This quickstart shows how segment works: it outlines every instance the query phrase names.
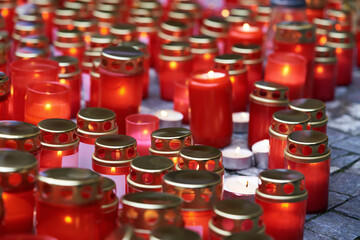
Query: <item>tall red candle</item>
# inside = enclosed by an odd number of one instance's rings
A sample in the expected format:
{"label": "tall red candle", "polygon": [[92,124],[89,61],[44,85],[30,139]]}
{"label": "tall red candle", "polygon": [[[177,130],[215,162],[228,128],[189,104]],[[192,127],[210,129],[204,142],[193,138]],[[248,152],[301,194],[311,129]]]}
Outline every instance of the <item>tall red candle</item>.
{"label": "tall red candle", "polygon": [[326,44],[327,40],[328,31],[335,30],[335,26],[336,22],[332,20],[328,19],[320,18],[315,18],[313,22],[316,27],[315,33],[316,37],[316,44],[322,46]]}
{"label": "tall red candle", "polygon": [[47,52],[43,49],[26,47],[19,47],[15,52],[15,60],[25,60],[30,59],[41,58],[45,59],[49,56],[47,56]]}
{"label": "tall red candle", "polygon": [[323,18],[324,16],[324,9],[326,5],[326,1],[324,0],[319,0],[321,1],[315,0],[309,0],[311,1],[306,1],[306,8],[305,12],[308,20],[310,23],[313,23],[314,19],[317,18]]}
{"label": "tall red candle", "polygon": [[351,32],[352,28],[352,13],[350,10],[338,9],[327,9],[325,12],[325,18],[330,19],[336,21],[335,28],[338,31],[342,31]]}
{"label": "tall red candle", "polygon": [[53,1],[42,1],[36,0],[31,2],[40,9],[39,10],[41,16],[44,23],[45,31],[46,36],[50,39],[52,38],[52,34],[53,20],[55,16],[56,3]]}
{"label": "tall red candle", "polygon": [[255,83],[255,89],[250,95],[250,104],[249,108],[250,116],[249,120],[248,141],[248,145],[250,149],[253,144],[261,140],[269,138],[268,132],[272,119],[273,113],[282,110],[286,109],[288,104],[288,100],[287,96],[288,88],[284,86],[279,84],[260,81]]}
{"label": "tall red candle", "polygon": [[[231,83],[226,72],[219,70],[211,71],[202,71],[194,72],[190,81],[189,86],[190,107],[191,111],[190,124],[191,130],[193,134],[195,143],[207,145],[220,148],[226,146],[231,143],[232,129],[232,95]],[[208,130],[212,128],[212,132]]]}
{"label": "tall red candle", "polygon": [[230,27],[229,24],[224,18],[218,17],[212,16],[214,17],[210,17],[203,20],[203,24],[200,29],[200,33],[214,38],[216,39],[218,48],[220,54],[223,54],[227,48],[228,36],[228,32]]}
{"label": "tall red candle", "polygon": [[0,72],[0,120],[5,120],[9,119],[9,114],[8,116],[9,108],[9,100],[8,100],[10,93],[10,83],[9,78],[4,72]]}
{"label": "tall red candle", "polygon": [[245,45],[254,44],[261,46],[262,46],[264,36],[260,27],[254,24],[246,23],[245,23],[241,26],[233,26],[231,29],[230,28],[228,42],[229,40],[227,52],[231,52],[231,47],[236,44],[241,44]]}
{"label": "tall red candle", "polygon": [[107,9],[111,11],[104,11],[103,9],[108,7],[110,5],[104,4],[98,4],[93,12],[93,16],[94,18],[97,22],[98,32],[99,30],[100,34],[105,35],[110,33],[110,29],[112,26],[120,21],[120,17],[117,11],[115,11],[115,7],[109,7],[112,9]]}
{"label": "tall red candle", "polygon": [[255,21],[261,28],[264,34],[266,34],[268,30],[270,22],[270,16],[272,12],[272,8],[269,5],[271,4],[266,5],[265,4],[257,6],[257,16],[255,17]]}
{"label": "tall red candle", "polygon": [[268,163],[268,169],[281,169],[285,168],[284,151],[287,145],[287,137],[290,133],[301,130],[307,130],[308,125],[310,120],[310,116],[303,112],[292,110],[281,110],[273,114],[272,124],[269,128],[270,142],[269,154]]}
{"label": "tall red candle", "polygon": [[329,185],[330,165],[330,150],[328,146],[328,137],[323,133],[311,130],[305,130],[301,131],[295,132],[288,136],[288,143],[285,152],[285,159],[287,168],[289,169],[298,171],[304,174],[305,178],[305,186],[308,191],[307,212],[322,212],[326,211],[328,204]]}
{"label": "tall red candle", "polygon": [[79,63],[81,64],[85,49],[85,44],[82,32],[78,31],[80,30],[58,30],[56,39],[53,44],[55,48],[54,56],[71,56],[78,59]]}
{"label": "tall red candle", "polygon": [[116,38],[118,42],[118,43],[132,41],[137,40],[138,34],[136,30],[136,25],[128,23],[120,23],[122,24],[117,24],[112,26],[110,29],[109,33],[114,35]]}
{"label": "tall red candle", "polygon": [[197,71],[199,70],[206,69],[210,70],[213,66],[213,62],[215,57],[217,56],[219,51],[216,43],[216,39],[208,36],[202,35],[195,35],[190,37],[189,42],[190,40],[191,52],[193,56],[193,71]]}
{"label": "tall red candle", "polygon": [[9,0],[7,1],[3,1],[0,6],[0,15],[4,18],[6,29],[6,31],[10,34],[12,33],[14,25],[14,21],[15,7],[16,4],[13,1]]}
{"label": "tall red candle", "polygon": [[35,157],[26,152],[7,149],[9,150],[0,150],[0,167],[1,187],[3,192],[2,199],[4,205],[5,213],[2,223],[2,234],[19,233],[31,233],[33,229],[33,221],[35,202],[34,196],[35,184],[35,180],[37,173],[37,161]]}
{"label": "tall red candle", "polygon": [[[64,30],[66,29],[70,30],[74,28],[73,24],[73,20],[76,18],[76,14],[78,13],[76,10],[68,8],[59,8],[55,10],[55,15],[53,20],[52,37],[51,37],[53,40],[56,39],[57,32],[60,30]],[[71,2],[67,2],[70,3],[71,5]]]}

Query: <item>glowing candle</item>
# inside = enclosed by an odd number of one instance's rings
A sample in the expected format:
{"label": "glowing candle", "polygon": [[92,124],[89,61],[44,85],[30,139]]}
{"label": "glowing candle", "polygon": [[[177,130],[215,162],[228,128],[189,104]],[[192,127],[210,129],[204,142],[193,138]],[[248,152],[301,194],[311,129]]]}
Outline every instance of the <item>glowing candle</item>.
{"label": "glowing candle", "polygon": [[314,21],[314,23],[316,27],[315,33],[316,37],[316,41],[317,45],[323,46],[326,44],[327,40],[328,31],[335,30],[335,26],[336,22],[332,20],[328,19],[320,18],[315,18]]}
{"label": "glowing candle", "polygon": [[118,43],[125,42],[127,42],[137,40],[138,34],[136,30],[136,25],[127,23],[120,23],[122,24],[118,24],[114,25],[111,27],[109,32],[114,35],[117,39]]}
{"label": "glowing candle", "polygon": [[96,23],[96,21],[92,19],[75,19],[73,22],[74,29],[78,30],[78,31],[82,32],[84,39],[84,43],[85,41],[86,48],[88,48],[90,47],[91,35],[95,33],[96,33],[97,28]]}
{"label": "glowing candle", "polygon": [[245,23],[241,26],[233,26],[231,29],[230,28],[228,42],[229,40],[227,52],[228,51],[229,53],[231,51],[231,47],[236,44],[241,44],[245,45],[254,44],[261,46],[262,46],[263,42],[263,34],[261,28],[252,24],[246,23]]}
{"label": "glowing candle", "polygon": [[[95,107],[98,105],[92,105],[92,99],[95,98],[95,93],[93,96],[91,93],[91,88],[95,86],[91,86],[91,75],[90,73],[94,67],[94,61],[95,59],[99,59],[101,56],[101,52],[96,50],[86,50],[84,53],[84,57],[82,62],[81,71],[81,80],[82,90],[83,92],[82,97],[85,101],[85,106],[90,107]],[[98,90],[98,86],[96,86],[96,90]]]}
{"label": "glowing candle", "polygon": [[219,51],[220,54],[224,54],[226,49],[227,49],[228,35],[230,24],[224,19],[225,18],[212,16],[205,19],[204,19],[202,27],[200,29],[200,33],[210,37],[212,37],[216,39],[217,44]]}
{"label": "glowing candle", "polygon": [[250,168],[252,165],[252,161],[253,153],[250,151],[246,149],[242,149],[239,147],[234,148],[229,148],[225,149],[222,151],[223,155],[223,163],[225,168],[228,169],[237,170]]}
{"label": "glowing candle", "polygon": [[235,198],[244,199],[252,201],[256,200],[255,199],[255,190],[257,189],[258,185],[258,177],[250,176],[235,176],[233,177],[225,178],[224,185],[224,199],[231,199]]}
{"label": "glowing candle", "polygon": [[351,32],[352,28],[352,14],[350,10],[344,10],[343,8],[341,9],[326,9],[324,16],[325,18],[330,19],[336,21],[335,28],[338,32],[339,31]]}
{"label": "glowing candle", "polygon": [[197,71],[199,70],[206,69],[211,70],[213,66],[213,62],[215,57],[218,55],[219,51],[216,43],[216,39],[215,38],[203,35],[196,35],[190,37],[191,52],[193,56],[193,71]]}
{"label": "glowing candle", "polygon": [[80,30],[59,30],[57,33],[57,37],[53,44],[55,48],[54,56],[71,56],[78,59],[79,63],[80,64],[81,64],[85,49],[85,45],[84,38],[82,32],[78,31]]}
{"label": "glowing candle", "polygon": [[[57,8],[55,11],[55,15],[53,20],[53,24],[52,33],[51,39],[55,40],[56,38],[57,33],[59,30],[63,30],[67,29],[70,30],[74,28],[73,24],[73,20],[75,19],[78,12],[76,10],[68,8]],[[70,3],[71,5],[71,2],[67,3],[69,4]]]}
{"label": "glowing candle", "polygon": [[306,8],[305,12],[308,20],[310,23],[313,23],[315,18],[322,18],[324,15],[324,10],[327,1],[323,0],[319,1],[315,1],[311,0],[306,2]]}
{"label": "glowing candle", "polygon": [[167,109],[162,109],[164,110],[159,110],[155,112],[155,116],[159,118],[160,122],[159,124],[160,128],[179,127],[183,126],[182,125],[183,116],[182,113],[173,110]]}

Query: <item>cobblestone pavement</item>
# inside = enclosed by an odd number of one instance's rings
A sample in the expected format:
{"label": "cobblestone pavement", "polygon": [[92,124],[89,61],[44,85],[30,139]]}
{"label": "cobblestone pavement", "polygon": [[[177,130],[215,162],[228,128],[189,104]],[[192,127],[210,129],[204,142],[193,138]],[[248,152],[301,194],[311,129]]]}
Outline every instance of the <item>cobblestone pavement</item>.
{"label": "cobblestone pavement", "polygon": [[[330,239],[345,240],[360,239],[360,70],[355,70],[353,78],[353,85],[346,87],[338,87],[336,90],[336,100],[327,103],[327,114],[329,118],[328,127],[328,132],[330,147],[332,151],[331,162],[330,191],[329,194],[329,206],[327,212],[320,214],[308,214],[306,217],[304,239],[309,240]],[[161,109],[172,109],[172,103],[160,100],[159,95],[159,86],[154,72],[151,72],[152,79],[149,98],[144,101],[140,111],[143,113],[152,113],[156,110]],[[261,170],[254,167],[249,169],[238,171],[226,172],[226,176],[237,174],[242,175],[250,175],[257,176]],[[234,134],[232,140],[232,145],[246,148],[246,134]]]}

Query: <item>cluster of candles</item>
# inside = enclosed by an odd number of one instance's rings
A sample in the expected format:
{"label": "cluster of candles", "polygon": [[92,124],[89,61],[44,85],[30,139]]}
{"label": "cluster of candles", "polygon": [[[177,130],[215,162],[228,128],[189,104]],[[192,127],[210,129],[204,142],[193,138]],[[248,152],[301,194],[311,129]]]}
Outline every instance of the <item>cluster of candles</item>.
{"label": "cluster of candles", "polygon": [[[354,47],[352,16],[347,1],[263,0],[225,0],[219,6],[193,1],[168,0],[165,4],[154,0],[44,0],[5,0],[0,2],[0,194],[0,237],[48,239],[230,239],[302,239],[306,213],[318,213],[327,210],[330,167],[330,152],[326,131],[327,119],[324,101],[334,100],[335,86],[351,84]],[[150,67],[157,71],[161,99],[173,102],[174,109],[159,110],[153,114],[139,114],[142,101],[149,96]],[[246,169],[255,166],[263,170],[258,177],[235,176],[224,179],[225,170]],[[228,148],[234,133],[247,133],[247,149]],[[190,129],[181,127],[189,123]]]}

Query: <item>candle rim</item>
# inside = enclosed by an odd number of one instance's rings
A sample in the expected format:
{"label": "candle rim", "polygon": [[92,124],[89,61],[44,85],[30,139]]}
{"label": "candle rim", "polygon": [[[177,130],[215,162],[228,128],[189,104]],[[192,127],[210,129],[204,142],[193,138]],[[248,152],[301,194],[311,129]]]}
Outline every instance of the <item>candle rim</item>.
{"label": "candle rim", "polygon": [[57,62],[49,59],[43,59],[37,58],[35,59],[31,59],[19,60],[15,61],[10,64],[10,69],[12,69],[18,71],[30,73],[43,73],[51,71],[54,71],[59,72],[59,66]]}
{"label": "candle rim", "polygon": [[[269,55],[268,58],[268,63],[270,62],[274,64],[280,65],[297,66],[305,66],[306,68],[306,59],[302,55],[294,53],[288,52],[283,52],[279,51],[281,52],[275,52]],[[287,61],[290,60],[291,60],[291,62]]]}
{"label": "candle rim", "polygon": [[[38,82],[32,83],[27,86],[27,91],[41,95],[60,95],[68,93],[70,93],[70,87],[67,86],[63,84],[57,82],[45,81],[43,82]],[[40,90],[33,88],[35,87],[42,86],[40,85],[46,86],[46,85],[48,86],[52,85],[52,87],[55,86],[59,88],[63,88],[59,91],[56,91],[48,92],[44,90]]]}
{"label": "candle rim", "polygon": [[[227,72],[223,70],[219,69],[200,69],[202,70],[198,70],[191,73],[193,79],[204,81],[205,80],[218,80],[223,78],[227,76]],[[205,78],[199,77],[204,74],[208,74],[211,70],[212,71],[215,73],[222,73],[225,75],[217,77],[215,76],[212,78]]]}
{"label": "candle rim", "polygon": [[[136,113],[138,114],[133,114],[129,115],[125,118],[126,122],[133,125],[144,125],[155,124],[159,124],[159,118],[155,115],[150,114],[146,114]],[[142,122],[138,122],[140,117],[141,118],[143,117],[145,118],[140,121]]]}

